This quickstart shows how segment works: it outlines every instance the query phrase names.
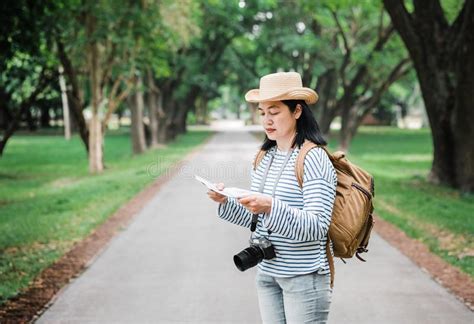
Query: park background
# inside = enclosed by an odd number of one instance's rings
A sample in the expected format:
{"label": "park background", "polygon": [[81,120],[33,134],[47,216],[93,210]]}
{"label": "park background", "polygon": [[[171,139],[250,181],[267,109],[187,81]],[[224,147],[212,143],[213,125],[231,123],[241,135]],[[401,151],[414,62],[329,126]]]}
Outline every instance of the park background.
{"label": "park background", "polygon": [[252,1],[195,0],[131,1],[35,1],[1,1],[0,45],[0,305],[18,295],[41,273],[102,224],[118,209],[213,134],[211,125],[220,120],[239,120],[244,126],[260,123],[256,106],[245,102],[242,95],[249,89],[256,88],[261,75],[279,71],[298,71],[302,76],[304,85],[316,89],[320,101],[312,108],[331,150],[345,150],[350,159],[375,175],[375,213],[428,247],[431,251],[472,278],[474,274],[474,174],[474,119],[472,94],[474,90],[474,1],[353,1],[349,0],[297,1],[258,0]]}

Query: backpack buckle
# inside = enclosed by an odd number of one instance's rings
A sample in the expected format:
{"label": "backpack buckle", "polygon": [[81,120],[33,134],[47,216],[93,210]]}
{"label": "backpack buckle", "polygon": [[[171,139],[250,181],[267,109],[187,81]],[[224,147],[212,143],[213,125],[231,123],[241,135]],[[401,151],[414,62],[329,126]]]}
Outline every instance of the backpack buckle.
{"label": "backpack buckle", "polygon": [[359,254],[360,253],[364,253],[369,252],[367,251],[369,250],[364,247],[359,247],[356,252],[356,254],[355,254],[358,259],[363,262],[366,262],[366,260],[362,258]]}

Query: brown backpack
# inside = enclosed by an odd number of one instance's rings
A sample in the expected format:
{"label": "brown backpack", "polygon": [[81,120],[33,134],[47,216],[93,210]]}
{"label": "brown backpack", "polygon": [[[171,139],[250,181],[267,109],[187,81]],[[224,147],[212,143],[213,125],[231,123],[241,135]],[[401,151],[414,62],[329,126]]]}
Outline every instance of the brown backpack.
{"label": "brown backpack", "polygon": [[[373,177],[368,173],[346,159],[344,153],[339,151],[332,154],[323,146],[318,146],[324,149],[332,163],[336,171],[338,181],[329,232],[329,237],[333,244],[334,257],[347,258],[352,258],[355,254],[357,258],[365,262],[359,255],[359,253],[368,252],[367,247],[371,232],[374,223],[372,215],[373,211],[374,183]],[[303,184],[304,162],[307,153],[318,145],[307,140],[302,146],[296,160],[295,173],[300,187],[302,188]],[[326,251],[331,272],[331,287],[333,286],[334,278],[334,263],[329,246],[329,240],[327,240]],[[263,158],[267,151],[260,150],[257,155],[254,162],[254,170]]]}

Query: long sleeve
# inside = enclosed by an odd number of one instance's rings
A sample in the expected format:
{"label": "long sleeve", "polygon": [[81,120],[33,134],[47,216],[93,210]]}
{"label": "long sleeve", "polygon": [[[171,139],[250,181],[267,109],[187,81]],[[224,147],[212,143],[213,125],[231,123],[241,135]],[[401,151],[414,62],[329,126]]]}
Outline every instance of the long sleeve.
{"label": "long sleeve", "polygon": [[303,187],[302,189],[304,206],[302,210],[291,206],[279,199],[274,197],[272,201],[272,207],[271,211],[265,218],[265,226],[272,231],[290,239],[298,241],[306,241],[323,240],[326,236],[329,228],[336,191],[337,177],[333,166],[324,150],[316,148],[308,152],[305,159],[304,168]]}
{"label": "long sleeve", "polygon": [[251,223],[251,213],[240,204],[238,202],[235,198],[228,198],[226,203],[219,204],[218,209],[218,216],[223,219],[237,225],[249,228]]}

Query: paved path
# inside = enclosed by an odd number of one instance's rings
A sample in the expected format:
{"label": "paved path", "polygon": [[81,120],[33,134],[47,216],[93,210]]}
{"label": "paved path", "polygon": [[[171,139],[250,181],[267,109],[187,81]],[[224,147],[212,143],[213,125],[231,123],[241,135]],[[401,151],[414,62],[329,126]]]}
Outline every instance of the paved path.
{"label": "paved path", "polygon": [[[230,186],[248,186],[250,162],[259,144],[246,132],[219,132],[181,171],[177,176],[170,180],[144,208],[129,227],[113,239],[107,248],[80,277],[63,290],[53,305],[36,323],[259,323],[260,319],[254,282],[255,268],[242,273],[235,269],[232,258],[234,254],[247,246],[248,231],[218,219],[216,215],[216,204],[206,198],[204,187],[191,177],[196,173],[216,181],[221,179]],[[375,234],[371,242],[368,263],[364,264],[354,260],[346,265],[336,261],[336,278],[330,323],[474,323],[474,314],[410,261]]]}

